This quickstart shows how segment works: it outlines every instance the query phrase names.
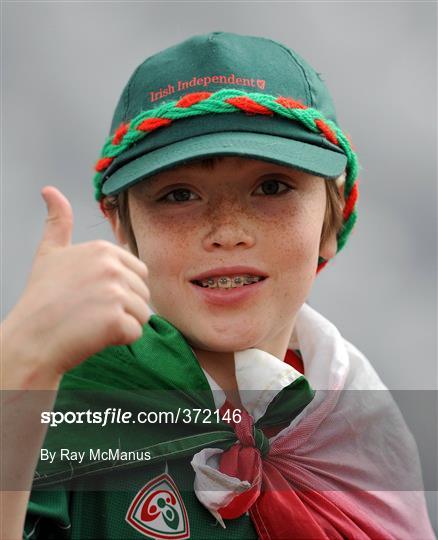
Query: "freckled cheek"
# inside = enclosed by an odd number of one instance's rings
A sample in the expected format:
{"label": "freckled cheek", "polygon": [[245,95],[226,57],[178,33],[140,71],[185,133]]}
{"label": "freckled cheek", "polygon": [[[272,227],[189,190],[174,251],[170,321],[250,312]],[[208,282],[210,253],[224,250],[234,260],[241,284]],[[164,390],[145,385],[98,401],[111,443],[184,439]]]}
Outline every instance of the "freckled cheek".
{"label": "freckled cheek", "polygon": [[185,276],[187,263],[190,258],[191,249],[193,249],[193,241],[190,235],[183,233],[186,230],[180,226],[176,226],[170,218],[167,223],[157,224],[154,222],[146,224],[141,231],[137,231],[136,236],[140,259],[146,263],[149,271],[149,283],[151,288],[164,286],[169,287],[171,280],[180,279]]}
{"label": "freckled cheek", "polygon": [[307,215],[285,215],[282,220],[278,225],[273,227],[270,236],[278,251],[283,254],[283,258],[286,260],[290,257],[299,258],[305,260],[314,253],[315,249],[319,244],[321,228],[317,220],[309,219]]}
{"label": "freckled cheek", "polygon": [[272,253],[272,261],[277,260],[276,266],[278,274],[285,280],[285,290],[307,289],[312,283],[316,273],[317,262],[319,253],[319,244],[320,232],[317,224],[301,223],[296,222],[293,224],[284,223],[283,229],[276,234],[275,239],[272,241],[270,249],[275,249],[275,253]]}

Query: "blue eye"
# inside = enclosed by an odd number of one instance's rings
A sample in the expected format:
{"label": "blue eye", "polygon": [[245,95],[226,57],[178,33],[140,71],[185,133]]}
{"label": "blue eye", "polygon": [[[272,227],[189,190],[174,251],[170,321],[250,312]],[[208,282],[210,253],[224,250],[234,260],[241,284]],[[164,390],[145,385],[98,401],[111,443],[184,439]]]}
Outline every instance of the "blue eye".
{"label": "blue eye", "polygon": [[[257,189],[255,193],[261,188],[264,195],[277,195],[291,190],[292,188],[283,182],[273,179],[268,179],[261,183]],[[280,190],[281,185],[284,189]]]}

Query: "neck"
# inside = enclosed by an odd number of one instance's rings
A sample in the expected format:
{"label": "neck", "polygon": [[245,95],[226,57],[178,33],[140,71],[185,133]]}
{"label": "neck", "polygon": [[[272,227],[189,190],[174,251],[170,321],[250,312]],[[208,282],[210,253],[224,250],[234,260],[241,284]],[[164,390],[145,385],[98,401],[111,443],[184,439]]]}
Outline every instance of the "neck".
{"label": "neck", "polygon": [[[193,350],[201,366],[215,381],[223,390],[228,400],[236,407],[241,406],[235,370],[234,352],[226,352],[210,351],[194,347]],[[286,354],[292,331],[293,323],[288,328],[284,328],[276,335],[262,343],[258,344],[253,347],[267,352],[283,361]]]}
{"label": "neck", "polygon": [[220,352],[210,351],[194,348],[194,352],[201,366],[214,380],[224,392],[228,401],[232,403],[235,407],[241,408],[242,404],[240,400],[237,381],[235,371],[234,352]]}

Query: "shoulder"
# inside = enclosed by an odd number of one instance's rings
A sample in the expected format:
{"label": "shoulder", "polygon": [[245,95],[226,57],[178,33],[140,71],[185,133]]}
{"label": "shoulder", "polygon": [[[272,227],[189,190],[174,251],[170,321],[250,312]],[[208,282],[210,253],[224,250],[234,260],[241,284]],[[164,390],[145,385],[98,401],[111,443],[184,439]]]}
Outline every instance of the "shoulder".
{"label": "shoulder", "polygon": [[88,358],[65,375],[60,386],[64,390],[81,389],[85,390],[138,389],[147,390],[160,389],[187,389],[210,390],[209,385],[189,344],[181,332],[164,318],[154,314],[148,322],[143,326],[143,335],[136,341],[128,345],[122,345],[110,346]]}
{"label": "shoulder", "polygon": [[345,349],[348,355],[350,366],[349,373],[346,382],[346,386],[351,389],[378,390],[389,390],[383,382],[370,361],[358,348],[345,338],[342,338]]}
{"label": "shoulder", "polygon": [[340,331],[333,323],[312,307],[304,303],[298,314],[293,334],[289,346],[300,350],[303,358],[305,373],[312,385],[316,389],[332,389],[336,388],[370,390],[382,390],[386,388],[370,361],[361,351],[342,335]]}

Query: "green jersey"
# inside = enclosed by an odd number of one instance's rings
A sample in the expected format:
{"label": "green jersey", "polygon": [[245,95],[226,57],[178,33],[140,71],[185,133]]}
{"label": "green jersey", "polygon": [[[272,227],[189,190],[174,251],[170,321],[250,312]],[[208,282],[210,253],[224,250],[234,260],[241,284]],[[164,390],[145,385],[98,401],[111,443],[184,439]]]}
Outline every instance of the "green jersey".
{"label": "green jersey", "polygon": [[[222,528],[215,518],[198,500],[193,490],[194,472],[187,458],[167,462],[167,474],[165,464],[161,463],[123,471],[118,471],[94,476],[85,480],[80,479],[67,482],[55,491],[33,491],[29,505],[24,538],[31,540],[142,539],[148,538],[177,539],[256,539],[257,535],[248,514],[227,522],[226,529]],[[164,507],[160,509],[156,503],[164,492]],[[155,504],[157,512],[151,512],[150,508]],[[155,519],[148,519],[148,511]]]}
{"label": "green jersey", "polygon": [[[41,452],[27,513],[24,538],[46,540],[155,538],[160,539],[252,539],[258,536],[248,513],[226,521],[226,529],[199,500],[194,490],[195,472],[191,462],[196,453],[206,448],[228,449],[238,440],[231,426],[219,415],[216,400],[209,382],[187,342],[177,329],[155,314],[144,328],[143,336],[132,345],[111,347],[91,357],[64,376],[53,412],[68,419],[74,410],[76,422],[51,423]],[[267,440],[262,430],[289,423],[313,399],[314,393],[304,377],[294,370],[291,375],[254,425],[254,435],[261,452]],[[136,421],[147,412],[156,417],[164,411],[171,424],[151,421],[147,424]],[[132,416],[126,423],[120,421],[127,412]]]}

